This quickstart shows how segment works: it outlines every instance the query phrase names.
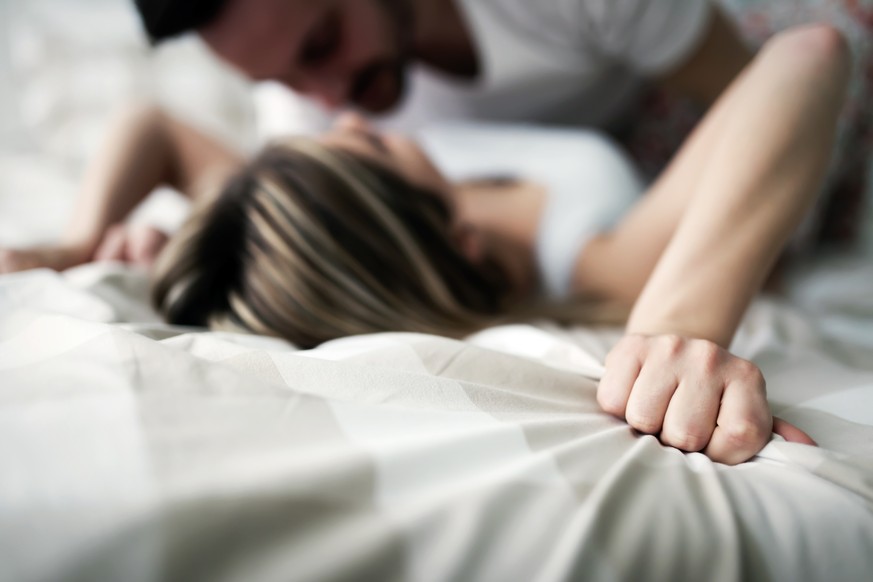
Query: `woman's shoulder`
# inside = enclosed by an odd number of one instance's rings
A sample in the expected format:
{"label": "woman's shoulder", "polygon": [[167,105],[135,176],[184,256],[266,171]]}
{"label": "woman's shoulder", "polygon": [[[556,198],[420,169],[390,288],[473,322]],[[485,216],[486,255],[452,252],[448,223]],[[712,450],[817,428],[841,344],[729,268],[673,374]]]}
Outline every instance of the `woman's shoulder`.
{"label": "woman's shoulder", "polygon": [[451,122],[424,128],[417,133],[417,138],[439,168],[452,179],[461,180],[492,174],[504,175],[510,173],[527,178],[547,178],[549,174],[573,172],[576,180],[587,181],[591,178],[621,174],[636,175],[633,164],[619,146],[605,133],[589,128],[568,128],[526,124],[513,124],[478,122]]}

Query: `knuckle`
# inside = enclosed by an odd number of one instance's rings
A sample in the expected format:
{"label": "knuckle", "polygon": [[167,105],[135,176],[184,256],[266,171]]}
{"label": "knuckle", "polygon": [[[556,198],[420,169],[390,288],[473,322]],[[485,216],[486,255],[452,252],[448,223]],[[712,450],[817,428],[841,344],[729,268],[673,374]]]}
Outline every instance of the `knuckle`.
{"label": "knuckle", "polygon": [[622,406],[614,401],[601,401],[600,405],[604,412],[616,417],[620,418],[624,416],[624,410]]}
{"label": "knuckle", "polygon": [[705,340],[696,340],[694,346],[694,355],[695,359],[699,364],[705,373],[712,374],[720,367],[723,361],[723,349],[715,343]]}
{"label": "knuckle", "polygon": [[669,356],[677,356],[684,350],[685,346],[686,340],[680,336],[671,334],[660,337],[660,345],[662,350]]}
{"label": "knuckle", "polygon": [[640,432],[648,434],[654,434],[660,431],[661,425],[656,419],[648,415],[635,412],[628,411],[626,417],[628,424]]}
{"label": "knuckle", "polygon": [[736,364],[738,374],[740,375],[742,379],[755,384],[764,384],[764,378],[760,368],[753,363],[747,360],[738,360]]}
{"label": "knuckle", "polygon": [[689,452],[697,452],[703,449],[708,443],[708,437],[701,434],[690,431],[678,431],[668,433],[663,436],[662,441],[665,444]]}
{"label": "knuckle", "polygon": [[763,444],[769,435],[769,431],[760,423],[748,421],[737,421],[724,427],[724,433],[725,437],[730,444],[735,446],[744,447],[758,446]]}
{"label": "knuckle", "polygon": [[700,365],[704,373],[710,376],[714,376],[721,366],[722,362],[718,355],[708,353],[700,358]]}
{"label": "knuckle", "polygon": [[598,403],[603,410],[608,413],[615,416],[623,416],[624,412],[624,404],[610,391],[598,389],[596,397]]}

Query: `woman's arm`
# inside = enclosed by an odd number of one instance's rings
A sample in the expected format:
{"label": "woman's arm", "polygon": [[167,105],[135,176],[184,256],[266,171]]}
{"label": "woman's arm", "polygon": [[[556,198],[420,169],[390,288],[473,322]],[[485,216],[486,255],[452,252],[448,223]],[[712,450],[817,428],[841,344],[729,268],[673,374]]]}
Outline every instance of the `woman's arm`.
{"label": "woman's arm", "polygon": [[[641,200],[612,232],[602,234],[589,242],[576,264],[573,285],[574,292],[594,294],[631,305],[635,303],[687,211],[695,198],[713,198],[709,189],[700,183],[716,148],[722,142],[731,124],[748,119],[750,103],[754,107],[769,98],[771,108],[777,108],[775,120],[786,120],[780,108],[787,100],[796,98],[761,80],[767,77],[769,69],[780,69],[784,60],[791,67],[816,66],[806,58],[842,61],[848,59],[845,51],[835,46],[828,48],[829,42],[839,45],[839,33],[823,25],[784,33],[772,39],[754,62],[729,88],[691,135],[672,162]],[[759,148],[778,147],[763,130],[765,126],[757,125],[745,138],[756,143]],[[829,157],[829,145],[822,142],[822,137],[830,139],[831,131],[827,130],[804,145],[812,147],[823,157]],[[800,81],[800,91],[816,93],[819,84],[829,83],[829,78]],[[746,172],[737,162],[728,161],[728,171]],[[839,108],[841,99],[836,99],[829,106]],[[786,203],[802,203],[795,196]],[[748,80],[754,68],[756,80]],[[767,97],[767,91],[776,92],[776,96]],[[822,41],[815,46],[815,37]],[[790,158],[793,153],[783,152]]]}
{"label": "woman's arm", "polygon": [[[8,250],[0,254],[0,272],[11,272],[27,268],[46,267],[61,270],[91,260],[112,226],[120,222],[156,187],[167,185],[193,198],[202,193],[205,179],[221,180],[242,163],[241,156],[155,107],[137,106],[126,111],[114,122],[107,139],[86,173],[69,227],[59,243],[54,246],[19,251]],[[116,229],[111,232],[109,245],[102,245],[105,257],[112,255],[107,250],[123,231]]]}
{"label": "woman's arm", "polygon": [[721,132],[703,163],[695,191],[676,231],[636,303],[628,325],[628,332],[650,334],[671,333],[707,339],[727,348],[742,316],[789,238],[818,195],[831,154],[838,116],[844,99],[849,72],[847,47],[838,32],[821,26],[787,33],[766,46],[753,66],[746,71],[731,99]]}
{"label": "woman's arm", "polygon": [[[629,335],[612,352],[597,396],[606,410],[625,418],[642,432],[661,433],[661,440],[687,450],[702,450],[717,461],[738,462],[750,457],[764,445],[772,427],[761,374],[754,366],[725,352],[744,312],[791,233],[818,192],[830,154],[833,135],[848,76],[847,50],[838,32],[822,26],[787,32],[770,42],[719,103],[662,180],[654,198],[648,199],[593,251],[597,260],[610,255],[611,285],[620,284],[629,264],[648,268],[647,261],[658,261],[635,306],[628,326]],[[681,208],[682,197],[687,198],[687,208]],[[626,277],[638,283],[639,274]],[[665,245],[663,256],[655,257]]]}

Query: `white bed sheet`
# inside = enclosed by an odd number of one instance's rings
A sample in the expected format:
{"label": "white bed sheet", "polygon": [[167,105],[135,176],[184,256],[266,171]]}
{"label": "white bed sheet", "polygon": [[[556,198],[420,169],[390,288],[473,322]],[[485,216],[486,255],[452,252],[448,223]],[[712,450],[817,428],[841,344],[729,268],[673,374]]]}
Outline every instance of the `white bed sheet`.
{"label": "white bed sheet", "polygon": [[[839,341],[847,324],[873,342],[873,306],[867,293],[850,293],[832,268],[823,281],[813,272],[795,303],[818,305],[818,313],[763,299],[752,309],[733,348],[762,364],[775,410],[821,442],[821,449],[774,441],[752,462],[732,468],[666,448],[600,412],[593,397],[601,360],[619,331],[513,325],[487,330],[462,342],[414,334],[386,334],[343,339],[305,353],[272,339],[174,329],[161,325],[144,305],[145,277],[121,268],[86,266],[61,275],[42,271],[0,278],[0,564],[0,580],[635,580],[862,580],[873,570],[873,349]],[[843,271],[857,289],[873,289],[873,267]],[[842,291],[841,301],[821,302],[821,284]]]}
{"label": "white bed sheet", "polygon": [[[550,325],[497,327],[460,342],[408,333],[343,339],[306,353],[267,338],[183,330],[162,325],[147,306],[144,276],[122,268],[88,266],[60,275],[44,271],[0,277],[0,582],[70,581],[445,580],[507,581],[608,580],[866,580],[873,569],[873,259],[822,264],[796,281],[793,302],[758,301],[747,318],[733,349],[763,366],[775,412],[807,430],[823,446],[819,449],[774,441],[751,463],[729,468],[664,447],[598,411],[593,395],[603,356],[619,335],[618,330],[560,329]],[[62,230],[77,186],[69,161],[86,153],[66,150],[96,128],[50,115],[29,120],[47,131],[0,144],[41,143],[63,150],[66,165],[46,156],[0,153],[0,246],[46,242]],[[22,80],[31,88],[65,82],[80,53],[58,36]],[[236,136],[246,121],[246,105],[223,99],[206,107],[191,95],[190,66],[171,54],[169,76],[183,83],[176,100],[206,110],[236,111]],[[170,226],[178,219],[177,202],[165,196],[142,220]],[[64,10],[87,21],[106,13],[89,1],[70,9]],[[121,29],[82,28],[95,41]],[[8,111],[18,110],[18,93],[4,94]],[[59,93],[50,91],[29,101],[35,107]],[[7,64],[0,46],[0,77]]]}
{"label": "white bed sheet", "polygon": [[[144,276],[119,267],[85,266],[60,275],[43,271],[0,277],[0,582],[56,580],[496,580],[864,580],[873,565],[873,259],[828,260],[797,276],[791,301],[759,300],[750,312],[732,348],[764,369],[775,413],[807,430],[823,446],[819,449],[774,441],[752,462],[732,469],[663,446],[600,412],[593,397],[601,362],[620,330],[562,329],[550,325],[501,327],[481,332],[463,342],[412,334],[387,334],[344,339],[305,353],[268,338],[180,330],[163,325],[147,305]],[[0,157],[0,244],[25,244],[47,239],[60,229],[76,187],[68,174],[39,159]],[[172,221],[174,201],[164,197],[154,215]]]}

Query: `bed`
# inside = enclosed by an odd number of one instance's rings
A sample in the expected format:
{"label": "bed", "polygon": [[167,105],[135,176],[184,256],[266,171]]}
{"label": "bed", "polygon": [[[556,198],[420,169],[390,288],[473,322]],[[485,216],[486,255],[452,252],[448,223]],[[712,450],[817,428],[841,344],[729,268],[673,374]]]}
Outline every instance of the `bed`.
{"label": "bed", "polygon": [[[761,298],[750,310],[732,349],[763,367],[774,412],[807,431],[821,444],[820,449],[774,440],[751,462],[732,468],[666,447],[599,411],[594,396],[604,354],[621,334],[619,329],[560,328],[546,322],[490,328],[461,341],[403,333],[344,338],[305,352],[276,339],[166,326],[148,306],[146,274],[118,265],[86,265],[61,274],[39,270],[0,278],[0,580],[14,582],[57,580],[418,580],[544,581],[573,580],[866,580],[873,567],[873,263],[861,256],[823,260],[794,276],[790,299]],[[45,164],[7,157],[0,162],[0,231],[8,238],[17,233],[46,233],[62,219],[73,185]],[[172,207],[169,197],[151,203],[158,215]]]}
{"label": "bed", "polygon": [[[622,332],[615,328],[563,328],[544,322],[487,329],[462,341],[400,333],[345,338],[306,352],[270,338],[171,327],[163,324],[148,304],[146,275],[119,265],[87,265],[61,274],[45,271],[0,276],[0,582],[87,581],[447,581],[544,582],[574,580],[743,581],[870,580],[873,560],[873,263],[873,254],[824,258],[793,275],[788,299],[760,298],[747,315],[732,349],[763,367],[774,412],[807,431],[822,445],[819,449],[773,439],[751,462],[732,468],[666,447],[599,411],[594,396],[604,356]],[[82,114],[41,100],[67,78],[39,68],[40,62],[68,72],[74,53],[64,36],[72,29],[93,55],[125,55],[123,67],[143,66],[140,48],[103,48],[88,31],[111,31],[125,44],[132,29],[107,24],[109,0],[77,3],[43,0],[15,6],[0,0],[0,29],[20,17],[48,32],[18,43],[33,71],[4,70],[4,42],[0,42],[0,79],[15,79],[21,94],[0,92],[4,114],[27,92],[21,119],[0,118],[0,204],[0,245],[29,244],[54,238],[66,219],[75,192],[78,166],[99,126],[80,132]],[[136,218],[171,228],[184,210],[178,199],[162,192]],[[248,104],[195,102],[193,109],[237,122],[227,132],[243,134]],[[218,92],[212,78],[202,80],[208,94],[227,96],[241,91],[237,79]],[[188,95],[195,80],[179,73],[176,95]],[[175,57],[168,59],[177,72],[202,69]],[[108,106],[96,106],[81,96],[102,119]]]}

